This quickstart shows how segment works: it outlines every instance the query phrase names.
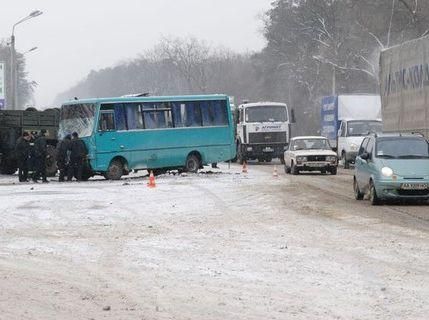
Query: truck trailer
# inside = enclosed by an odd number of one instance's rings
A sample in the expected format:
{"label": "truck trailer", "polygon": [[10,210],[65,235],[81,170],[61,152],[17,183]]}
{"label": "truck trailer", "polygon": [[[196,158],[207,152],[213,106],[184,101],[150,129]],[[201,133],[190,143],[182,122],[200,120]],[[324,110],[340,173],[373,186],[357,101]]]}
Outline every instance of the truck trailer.
{"label": "truck trailer", "polygon": [[382,105],[383,127],[383,131],[388,132],[415,133],[419,133],[429,137],[429,35],[415,40],[409,41],[382,51],[380,58],[380,88]]}

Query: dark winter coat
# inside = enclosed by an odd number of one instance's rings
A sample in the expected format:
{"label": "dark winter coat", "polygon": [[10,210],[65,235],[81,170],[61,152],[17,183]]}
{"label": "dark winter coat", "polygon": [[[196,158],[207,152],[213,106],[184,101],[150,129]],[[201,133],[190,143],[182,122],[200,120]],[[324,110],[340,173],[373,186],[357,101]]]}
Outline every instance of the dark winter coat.
{"label": "dark winter coat", "polygon": [[71,145],[72,143],[70,139],[62,139],[57,146],[57,152],[56,161],[60,162],[67,163],[69,159],[68,158],[68,154],[71,150]]}
{"label": "dark winter coat", "polygon": [[71,141],[70,151],[71,149],[70,158],[72,161],[75,160],[83,159],[86,157],[87,153],[87,149],[85,143],[80,139],[75,139]]}
{"label": "dark winter coat", "polygon": [[30,142],[26,140],[22,137],[20,137],[17,141],[15,149],[17,159],[20,161],[25,161],[29,158],[30,148]]}
{"label": "dark winter coat", "polygon": [[36,158],[46,158],[47,154],[47,146],[46,137],[43,135],[41,135],[37,137],[34,143],[34,150]]}

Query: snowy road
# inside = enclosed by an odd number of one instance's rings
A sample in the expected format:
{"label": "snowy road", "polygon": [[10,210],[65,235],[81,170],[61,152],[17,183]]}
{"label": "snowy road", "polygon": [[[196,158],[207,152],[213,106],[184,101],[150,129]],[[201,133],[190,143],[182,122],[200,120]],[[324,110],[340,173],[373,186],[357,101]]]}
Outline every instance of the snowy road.
{"label": "snowy road", "polygon": [[279,178],[272,177],[273,166],[249,164],[249,174],[243,175],[239,166],[224,166],[214,173],[184,176],[163,175],[157,179],[157,189],[146,188],[147,178],[139,176],[115,182],[101,180],[82,183],[13,184],[16,178],[0,177],[0,319],[267,319],[426,319],[429,312],[429,206],[392,206],[372,207],[366,202],[358,202],[353,199],[350,172],[342,172],[337,176],[303,175],[286,177],[279,166]]}

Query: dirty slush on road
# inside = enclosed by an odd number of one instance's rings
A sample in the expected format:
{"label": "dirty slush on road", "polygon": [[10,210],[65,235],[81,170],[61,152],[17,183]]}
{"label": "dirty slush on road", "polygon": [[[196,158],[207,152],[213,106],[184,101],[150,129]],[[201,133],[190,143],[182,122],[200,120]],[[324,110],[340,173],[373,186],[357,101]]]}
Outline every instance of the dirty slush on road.
{"label": "dirty slush on road", "polygon": [[1,197],[9,201],[1,201],[0,298],[1,319],[264,319],[282,319],[291,316],[297,319],[424,319],[428,311],[429,290],[425,284],[428,278],[428,217],[424,206],[402,206],[371,208],[368,204],[353,202],[349,173],[343,172],[335,177],[309,175],[272,177],[272,166],[249,165],[249,174],[242,174],[239,166],[222,165],[216,173],[181,176],[165,175],[157,177],[157,188],[146,188],[147,178],[140,177],[116,182],[96,181],[63,185],[11,185],[9,178],[3,178]]}

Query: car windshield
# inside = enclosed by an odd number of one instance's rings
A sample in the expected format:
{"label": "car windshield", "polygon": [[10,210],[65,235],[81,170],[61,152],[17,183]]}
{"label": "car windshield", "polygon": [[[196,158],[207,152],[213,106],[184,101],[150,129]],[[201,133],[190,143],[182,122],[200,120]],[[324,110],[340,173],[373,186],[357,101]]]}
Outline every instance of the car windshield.
{"label": "car windshield", "polygon": [[283,122],[287,121],[287,110],[285,106],[257,106],[255,107],[248,107],[246,110],[246,122]]}
{"label": "car windshield", "polygon": [[92,104],[74,104],[72,105],[64,105],[61,109],[60,117],[59,134],[60,139],[64,138],[68,134],[70,134],[74,132],[78,132],[79,137],[86,137],[91,135],[94,127],[95,119],[95,113],[96,107]]}
{"label": "car windshield", "polygon": [[347,126],[348,130],[348,136],[365,136],[369,134],[370,133],[381,133],[382,131],[382,123],[379,121],[350,121]]}
{"label": "car windshield", "polygon": [[380,158],[395,159],[424,159],[429,158],[429,145],[427,141],[423,138],[407,138],[405,137],[399,138],[379,138],[376,145],[376,157]]}
{"label": "car windshield", "polygon": [[329,143],[328,139],[320,139],[312,138],[314,139],[309,138],[311,139],[298,139],[293,142],[293,146],[292,149],[295,150],[331,150],[331,147]]}

